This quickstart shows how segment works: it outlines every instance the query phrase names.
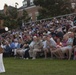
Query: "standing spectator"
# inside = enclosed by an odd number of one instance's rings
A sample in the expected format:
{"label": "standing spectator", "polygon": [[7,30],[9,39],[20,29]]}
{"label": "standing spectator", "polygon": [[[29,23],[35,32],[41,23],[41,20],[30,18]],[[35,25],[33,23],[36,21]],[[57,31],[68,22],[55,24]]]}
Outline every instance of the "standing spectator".
{"label": "standing spectator", "polygon": [[6,72],[5,71],[5,70],[3,62],[3,48],[1,46],[1,42],[0,45],[0,73]]}

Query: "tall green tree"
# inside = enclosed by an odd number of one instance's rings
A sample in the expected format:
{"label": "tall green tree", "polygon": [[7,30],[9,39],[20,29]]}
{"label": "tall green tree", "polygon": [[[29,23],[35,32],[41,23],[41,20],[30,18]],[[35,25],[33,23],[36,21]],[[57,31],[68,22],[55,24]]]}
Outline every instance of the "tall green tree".
{"label": "tall green tree", "polygon": [[40,9],[39,10],[39,16],[38,16],[40,19],[45,18],[47,18],[60,15],[68,14],[72,12],[71,3],[70,4],[69,0],[34,0],[34,4],[37,6],[40,6],[42,8]]}
{"label": "tall green tree", "polygon": [[0,13],[0,19],[4,19],[5,18],[3,13]]}
{"label": "tall green tree", "polygon": [[25,23],[30,21],[30,18],[26,10],[23,10],[22,16],[18,18],[18,25],[21,26],[22,24],[23,21]]}
{"label": "tall green tree", "polygon": [[18,13],[17,8],[11,7],[13,8],[9,8],[8,10],[10,18],[15,19],[17,19],[18,15]]}
{"label": "tall green tree", "polygon": [[24,22],[28,22],[30,20],[30,16],[29,18],[28,14],[26,10],[23,10],[23,14],[22,19]]}
{"label": "tall green tree", "polygon": [[4,11],[0,12],[0,19],[4,20],[4,24],[3,25],[7,27],[9,27],[9,29],[12,29],[17,28],[22,25],[22,21],[27,22],[30,20],[30,16],[29,18],[27,11],[26,13],[26,10],[23,10],[23,13],[21,17],[18,17],[19,13],[18,15],[18,9],[14,7],[8,6],[6,3],[5,5],[7,9],[4,13]]}
{"label": "tall green tree", "polygon": [[5,16],[4,19],[4,26],[6,26],[10,28],[11,29],[19,27],[18,26],[18,22],[17,18],[18,20],[17,16],[18,18],[18,13],[17,8],[9,6],[7,7],[7,11],[8,13],[3,15]]}

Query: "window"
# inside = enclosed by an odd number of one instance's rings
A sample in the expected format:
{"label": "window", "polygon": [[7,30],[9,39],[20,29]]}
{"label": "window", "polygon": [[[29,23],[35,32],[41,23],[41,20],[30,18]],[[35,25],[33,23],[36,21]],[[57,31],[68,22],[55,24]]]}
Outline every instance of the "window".
{"label": "window", "polygon": [[27,1],[23,1],[23,6],[27,7]]}
{"label": "window", "polygon": [[76,3],[71,3],[72,9],[75,9]]}
{"label": "window", "polygon": [[30,5],[34,5],[33,0],[30,0]]}

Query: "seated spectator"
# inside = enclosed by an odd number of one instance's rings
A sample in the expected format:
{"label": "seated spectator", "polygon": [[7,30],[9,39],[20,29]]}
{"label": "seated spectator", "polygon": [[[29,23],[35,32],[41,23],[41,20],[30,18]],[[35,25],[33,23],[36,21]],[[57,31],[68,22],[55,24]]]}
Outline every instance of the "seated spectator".
{"label": "seated spectator", "polygon": [[46,36],[46,39],[44,43],[44,47],[43,50],[44,48],[45,58],[47,58],[47,54],[50,50],[51,56],[52,59],[53,57],[53,56],[51,52],[53,50],[56,48],[56,43],[52,37],[50,33],[49,35]]}
{"label": "seated spectator", "polygon": [[76,60],[76,32],[74,35],[73,45],[73,49],[74,51],[73,50],[74,54],[74,60]]}
{"label": "seated spectator", "polygon": [[63,33],[61,28],[60,28],[58,29],[57,30],[56,36],[61,39],[59,40],[62,40],[63,36]]}
{"label": "seated spectator", "polygon": [[62,47],[62,41],[61,43],[60,38],[57,38],[57,43],[56,41],[57,45],[56,47],[58,48]]}
{"label": "seated spectator", "polygon": [[7,41],[5,41],[4,53],[4,56],[6,53],[6,56],[11,56],[12,50],[10,46],[10,43]]}
{"label": "seated spectator", "polygon": [[18,49],[17,52],[18,55],[25,59],[25,58],[28,59],[29,57],[29,45],[32,39],[31,40],[30,35],[27,40],[26,42],[25,40],[24,46],[23,44],[22,48]]}
{"label": "seated spectator", "polygon": [[20,49],[21,43],[19,43],[17,39],[14,39],[14,42],[11,43],[10,46],[14,53],[14,56],[18,55],[17,54],[17,50]]}
{"label": "seated spectator", "polygon": [[25,47],[27,47],[27,44],[24,44],[23,47],[16,50],[16,54],[17,54],[23,58],[24,58],[25,51],[27,51],[29,49]]}
{"label": "seated spectator", "polygon": [[29,48],[30,46],[29,54],[31,58],[32,56],[32,59],[36,59],[36,55],[38,51],[39,52],[42,50],[43,46],[43,44],[41,40],[36,36],[34,36],[33,39],[34,40],[30,43]]}
{"label": "seated spectator", "polygon": [[43,49],[45,57],[45,60],[47,58],[48,48],[46,48],[46,36],[43,36],[42,43],[43,41]]}
{"label": "seated spectator", "polygon": [[[72,50],[73,40],[74,34],[71,32],[69,35],[69,37],[67,42],[67,46],[62,47],[58,48],[54,51],[51,53],[58,53],[60,57],[60,58],[64,58],[63,53],[66,53],[68,50],[69,55],[68,60],[70,60],[72,54]],[[67,55],[68,55],[68,54],[67,53]]]}

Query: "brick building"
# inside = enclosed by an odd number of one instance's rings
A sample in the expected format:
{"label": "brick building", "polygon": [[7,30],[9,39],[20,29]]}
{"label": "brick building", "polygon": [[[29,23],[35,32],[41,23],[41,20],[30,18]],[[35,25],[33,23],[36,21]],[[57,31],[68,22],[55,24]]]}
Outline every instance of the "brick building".
{"label": "brick building", "polygon": [[[26,10],[29,16],[31,17],[32,21],[38,20],[37,19],[37,17],[39,13],[38,12],[39,7],[35,6],[33,2],[33,0],[25,0],[21,3],[23,3],[23,7],[22,5],[19,9],[18,7],[19,17],[22,16],[23,10]],[[76,12],[76,4],[76,0],[69,0],[70,3],[71,1],[72,6],[74,9],[75,11],[73,12]],[[4,9],[2,10],[0,10],[0,14],[2,11],[2,13],[6,14],[7,10],[7,5],[4,5]],[[0,18],[0,29],[2,27],[3,23],[3,19]],[[10,6],[9,8],[11,8]],[[75,7],[75,8],[74,8],[74,7]]]}
{"label": "brick building", "polygon": [[38,8],[40,8],[34,5],[33,0],[24,0],[23,2],[23,6],[18,9],[19,12],[19,16],[22,16],[23,10],[26,10],[29,16],[30,18],[31,16],[32,21],[33,21],[37,20],[38,12]]}

